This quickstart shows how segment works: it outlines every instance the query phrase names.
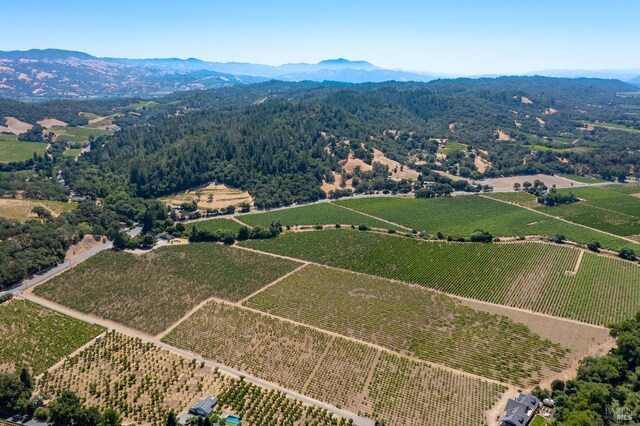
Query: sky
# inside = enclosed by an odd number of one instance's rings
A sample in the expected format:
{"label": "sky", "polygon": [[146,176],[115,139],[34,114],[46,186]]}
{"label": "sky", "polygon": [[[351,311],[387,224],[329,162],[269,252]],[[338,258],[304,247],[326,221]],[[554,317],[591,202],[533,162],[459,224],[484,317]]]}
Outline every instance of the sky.
{"label": "sky", "polygon": [[317,62],[321,60],[341,57],[353,60],[366,60],[380,67],[456,75],[513,74],[552,69],[640,69],[640,0],[509,0],[448,0],[444,1],[414,0],[341,0],[297,1],[275,0],[248,1],[238,0],[126,0],[77,1],[65,0],[2,0],[0,50],[25,50],[33,48],[55,48],[82,51],[97,56],[139,58],[162,57],[196,58],[221,62],[236,61],[275,65],[294,62]]}

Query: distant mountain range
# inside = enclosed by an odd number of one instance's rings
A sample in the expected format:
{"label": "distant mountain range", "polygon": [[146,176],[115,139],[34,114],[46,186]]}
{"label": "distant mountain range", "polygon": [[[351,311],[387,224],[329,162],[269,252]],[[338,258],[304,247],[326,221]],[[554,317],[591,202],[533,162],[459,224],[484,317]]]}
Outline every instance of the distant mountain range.
{"label": "distant mountain range", "polygon": [[[259,82],[274,79],[288,81],[333,81],[349,83],[379,82],[392,80],[426,82],[437,78],[430,74],[380,68],[366,61],[353,61],[342,58],[322,61],[315,64],[294,63],[277,66],[232,62],[208,62],[193,58],[186,59],[170,58],[147,59],[99,58],[82,52],[54,49],[0,52],[0,97],[27,98],[78,98],[104,96],[142,95],[163,94],[177,91],[218,87],[238,84]],[[557,70],[532,73],[532,74],[562,77],[585,77],[614,78],[640,85],[640,71],[570,71]]]}

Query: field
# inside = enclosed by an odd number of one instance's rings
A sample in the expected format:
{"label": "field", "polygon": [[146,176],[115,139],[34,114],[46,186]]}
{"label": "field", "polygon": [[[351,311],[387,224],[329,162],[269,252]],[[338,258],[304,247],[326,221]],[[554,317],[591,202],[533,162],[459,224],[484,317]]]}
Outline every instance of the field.
{"label": "field", "polygon": [[18,141],[15,135],[0,134],[0,163],[4,163],[24,161],[32,158],[35,152],[39,155],[43,155],[47,147],[48,143],[32,142],[26,142]]}
{"label": "field", "polygon": [[53,127],[48,130],[55,134],[57,140],[62,140],[74,143],[85,144],[89,144],[90,138],[92,136],[96,138],[110,132],[102,129],[83,127]]}
{"label": "field", "polygon": [[70,148],[67,148],[63,153],[64,156],[70,157],[74,158],[81,154],[83,149],[81,148],[74,149]]}
{"label": "field", "polygon": [[71,353],[86,343],[102,331],[101,327],[85,323],[58,313],[21,299],[14,298],[10,301],[0,304],[0,371],[12,371],[23,366],[28,367],[34,374],[38,374],[53,365],[61,358]]}
{"label": "field", "polygon": [[211,297],[237,301],[299,266],[294,262],[255,254],[213,243],[194,244],[159,248],[141,256],[123,252],[103,252],[34,289],[36,294],[77,310],[113,320],[151,334],[158,334],[183,316],[199,303]]}
{"label": "field", "polygon": [[[467,424],[482,424],[484,410],[493,405],[505,388],[499,385],[447,371],[421,363],[410,363],[415,377],[400,376],[385,364],[404,366],[408,362],[401,356],[376,350],[361,343],[353,342],[299,325],[287,322],[245,309],[211,301],[164,338],[167,343],[193,351],[209,358],[340,407],[363,413],[373,418],[394,419],[387,424],[421,425],[426,424],[457,425],[460,414],[453,408],[459,404],[456,398],[462,397],[466,406]],[[396,412],[388,404],[403,404],[405,408]],[[417,386],[422,390],[420,396],[413,393]],[[378,380],[367,380],[372,376],[379,376]]]}
{"label": "field", "polygon": [[575,272],[580,250],[559,245],[536,243],[513,243],[491,244],[428,242],[410,238],[341,230],[326,230],[312,233],[289,233],[271,240],[254,240],[242,243],[248,247],[370,274],[417,284],[455,295],[603,325],[627,318],[640,308],[640,268],[634,263],[584,252],[580,268]]}
{"label": "field", "polygon": [[34,207],[39,206],[44,207],[51,212],[53,216],[57,216],[64,212],[72,211],[78,205],[74,203],[67,203],[54,201],[19,199],[8,199],[0,198],[0,217],[2,217],[19,221],[25,221],[28,219],[37,217],[36,214],[31,212]]}
{"label": "field", "polygon": [[[504,317],[493,315],[466,307],[450,297],[417,287],[411,287],[382,279],[359,275],[318,266],[307,266],[276,285],[258,294],[244,304],[278,316],[288,318],[344,335],[384,346],[399,353],[409,353],[422,359],[490,378],[522,385],[538,382],[543,373],[557,372],[566,367],[565,348],[542,339],[527,328]],[[515,353],[510,350],[511,346],[521,348]],[[464,351],[458,350],[461,342],[466,346]]]}
{"label": "field", "polygon": [[356,225],[364,224],[374,228],[402,230],[402,228],[384,222],[341,207],[330,203],[320,203],[311,205],[284,209],[269,212],[244,215],[239,216],[239,220],[254,227],[259,226],[264,227],[268,226],[273,222],[279,222],[283,225],[333,225],[337,224],[346,225]]}
{"label": "field", "polygon": [[[581,199],[580,202],[552,207],[544,206],[538,203],[533,195],[525,193],[497,193],[489,196],[521,205],[534,208],[542,212],[563,218],[567,220],[617,235],[626,236],[640,234],[640,198],[632,196],[633,192],[625,193],[627,186],[614,185],[605,187],[588,187],[565,189],[560,189],[559,192],[566,193],[571,192]],[[631,186],[629,191],[635,191],[637,187]]]}
{"label": "field", "polygon": [[[603,247],[615,250],[634,245],[633,243],[596,231],[561,221],[514,205],[510,205],[483,197],[473,196],[456,197],[424,200],[405,198],[378,198],[343,200],[336,203],[433,235],[438,232],[455,237],[469,236],[475,229],[482,229],[496,236],[514,236],[537,235],[553,238],[556,234],[563,234],[567,239],[583,244],[598,240]],[[516,203],[532,208],[537,203],[529,194],[519,193],[497,193],[490,196]]]}
{"label": "field", "polygon": [[578,182],[583,183],[599,183],[606,182],[602,180],[595,178],[578,175],[570,174],[561,174],[558,176]]}
{"label": "field", "polygon": [[184,224],[190,232],[194,225],[198,231],[202,231],[215,232],[219,230],[236,234],[240,229],[243,226],[237,222],[233,220],[227,219],[213,219],[209,220],[201,221],[191,224]]}
{"label": "field", "polygon": [[601,127],[610,130],[615,130],[627,132],[629,133],[640,134],[640,130],[613,123],[601,122],[592,122],[584,121],[583,124],[592,126],[597,127]]}
{"label": "field", "polygon": [[[110,331],[103,338],[42,377],[38,384],[38,391],[57,396],[64,390],[71,390],[86,399],[88,405],[103,409],[110,407],[120,412],[129,422],[163,424],[170,409],[178,413],[186,410],[195,401],[211,395],[219,395],[219,408],[242,416],[244,420],[265,424],[267,414],[273,413],[276,419],[284,421],[320,421],[324,413],[316,409],[310,409],[278,392],[266,390],[226,375],[204,364],[177,355],[149,343]],[[316,424],[331,424],[322,422]]]}
{"label": "field", "polygon": [[200,209],[223,209],[231,205],[238,206],[244,203],[252,204],[253,200],[249,193],[238,189],[230,188],[224,185],[212,183],[211,184],[162,198],[160,200],[169,205],[179,205],[183,203],[189,203],[196,201]]}

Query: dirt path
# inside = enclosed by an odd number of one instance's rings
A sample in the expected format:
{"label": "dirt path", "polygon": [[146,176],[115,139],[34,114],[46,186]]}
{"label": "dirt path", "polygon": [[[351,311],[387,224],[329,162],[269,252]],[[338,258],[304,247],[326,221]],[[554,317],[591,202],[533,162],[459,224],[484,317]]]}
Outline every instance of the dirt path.
{"label": "dirt path", "polygon": [[238,223],[243,226],[248,227],[250,229],[253,227],[241,221],[237,216],[234,216],[230,219]]}
{"label": "dirt path", "polygon": [[382,353],[381,351],[377,351],[375,355],[364,383],[363,390],[359,396],[356,402],[356,407],[364,408],[364,400],[370,385],[373,379],[374,373]]}
{"label": "dirt path", "polygon": [[[354,424],[362,426],[374,426],[374,421],[370,419],[364,418],[346,410],[338,408],[326,403],[314,399],[251,375],[245,372],[240,371],[208,359],[203,358],[197,354],[169,345],[154,337],[111,321],[78,312],[37,296],[30,291],[26,291],[23,298],[32,302],[82,321],[96,324],[116,331],[120,333],[152,343],[171,352],[190,359],[194,359],[198,362],[203,362],[207,365],[213,368],[218,368],[220,371],[237,378],[243,375],[245,380],[264,388],[276,390],[284,393],[306,404],[325,409],[338,416],[348,419],[353,419]],[[226,300],[221,302],[229,304]],[[236,306],[241,306],[236,304],[231,303]]]}
{"label": "dirt path", "polygon": [[597,232],[614,237],[634,243],[638,243],[632,239],[605,231],[590,227],[589,226],[570,221],[561,217],[552,215],[538,210],[515,203],[498,199],[496,198],[488,197],[484,195],[479,195],[481,197],[511,205],[514,205],[518,207],[538,213],[542,215],[568,223],[574,225],[582,227],[589,230]]}
{"label": "dirt path", "polygon": [[332,348],[336,338],[335,336],[332,336],[330,340],[325,349],[319,358],[318,358],[314,367],[308,378],[306,380],[301,389],[301,393],[305,394],[307,389],[309,384],[313,379],[320,368],[330,349]]}
{"label": "dirt path", "polygon": [[[444,292],[439,290],[413,283],[404,281],[356,271],[315,262],[268,252],[247,247],[235,245],[233,247],[238,249],[245,250],[260,254],[267,255],[297,262],[307,262],[308,264],[332,269],[339,271],[345,272],[367,277],[386,280],[407,286],[424,289],[462,301],[467,301],[491,307],[497,307],[547,318],[594,328],[602,330],[606,330],[606,328],[598,325],[591,324],[568,318],[558,317],[543,313],[516,307],[501,305],[489,302],[464,297]],[[530,242],[519,242],[524,244]]]}
{"label": "dirt path", "polygon": [[366,216],[370,218],[375,219],[406,230],[411,231],[411,228],[389,221],[373,215],[356,210],[348,207],[331,202],[331,204],[356,213]]}
{"label": "dirt path", "polygon": [[576,275],[577,274],[582,262],[584,255],[584,251],[582,250],[580,250],[580,252],[573,271],[572,270],[572,275]]}
{"label": "dirt path", "polygon": [[303,262],[303,264],[295,269],[280,277],[265,286],[262,287],[253,293],[242,299],[237,302],[237,304],[241,305],[248,300],[252,298],[256,295],[264,291],[273,286],[304,268],[309,265],[309,262]]}
{"label": "dirt path", "polygon": [[487,421],[488,426],[499,426],[500,423],[499,418],[503,415],[503,411],[506,406],[508,400],[516,396],[517,392],[514,388],[511,388],[505,392],[495,405],[485,412],[485,417]]}

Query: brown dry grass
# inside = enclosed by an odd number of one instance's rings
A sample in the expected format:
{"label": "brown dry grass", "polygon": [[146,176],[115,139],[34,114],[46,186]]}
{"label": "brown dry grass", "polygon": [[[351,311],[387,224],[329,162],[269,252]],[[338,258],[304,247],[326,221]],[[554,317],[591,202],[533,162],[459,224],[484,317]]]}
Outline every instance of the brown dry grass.
{"label": "brown dry grass", "polygon": [[81,254],[89,250],[102,244],[102,237],[98,236],[89,235],[85,235],[83,239],[79,241],[75,244],[71,245],[68,250],[65,257],[65,261],[71,260],[75,258]]}
{"label": "brown dry grass", "polygon": [[37,125],[38,124],[44,128],[50,128],[55,126],[59,127],[63,127],[67,126],[67,123],[63,121],[53,118],[46,118],[41,120],[37,121]]}
{"label": "brown dry grass", "polygon": [[513,140],[510,135],[509,135],[500,129],[496,130],[496,131],[498,135],[498,141],[509,141]]}
{"label": "brown dry grass", "polygon": [[481,181],[479,183],[491,185],[496,190],[513,190],[513,184],[517,182],[522,184],[526,181],[533,183],[536,179],[540,180],[550,187],[553,185],[560,186],[570,186],[572,182],[576,186],[580,185],[580,183],[563,177],[540,174],[535,175],[530,175],[506,177],[501,178],[487,179]]}
{"label": "brown dry grass", "polygon": [[[230,188],[222,184],[212,183],[203,187],[189,190],[185,192],[162,198],[161,201],[169,205],[178,205],[191,202],[195,200],[201,209],[217,209],[224,208],[230,205],[238,206],[244,203],[253,204],[253,199],[248,192]],[[199,200],[198,193],[201,192]]]}
{"label": "brown dry grass", "polygon": [[474,158],[474,163],[477,169],[480,173],[484,173],[486,170],[492,166],[491,162],[488,161],[478,155]]}
{"label": "brown dry grass", "polygon": [[343,189],[353,189],[352,183],[352,179],[348,179],[345,183],[345,187],[340,186],[341,179],[341,175],[333,171],[334,182],[330,183],[325,180],[324,179],[321,188],[326,194],[328,192]]}
{"label": "brown dry grass", "polygon": [[394,180],[408,179],[409,180],[417,180],[420,174],[416,171],[412,169],[405,165],[403,165],[397,161],[387,158],[379,149],[374,149],[374,161],[388,166],[390,172],[392,173],[391,178]]}
{"label": "brown dry grass", "polygon": [[343,160],[341,161],[341,165],[344,171],[350,174],[352,174],[356,167],[360,167],[361,171],[372,171],[372,166],[365,163],[362,159],[354,158],[353,154],[349,154],[347,161]]}
{"label": "brown dry grass", "polygon": [[62,212],[70,210],[72,208],[72,204],[49,201],[41,201],[22,199],[10,199],[0,198],[0,217],[21,221],[37,217],[32,211],[33,207],[40,206],[46,208],[55,217],[59,216]]}
{"label": "brown dry grass", "polygon": [[21,121],[16,118],[12,117],[5,117],[6,121],[5,126],[0,126],[0,132],[7,132],[15,134],[19,134],[24,133],[33,127],[33,125]]}

